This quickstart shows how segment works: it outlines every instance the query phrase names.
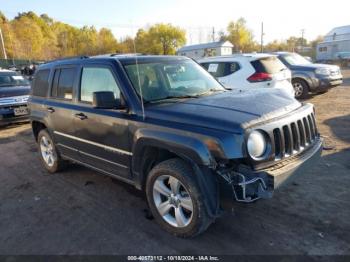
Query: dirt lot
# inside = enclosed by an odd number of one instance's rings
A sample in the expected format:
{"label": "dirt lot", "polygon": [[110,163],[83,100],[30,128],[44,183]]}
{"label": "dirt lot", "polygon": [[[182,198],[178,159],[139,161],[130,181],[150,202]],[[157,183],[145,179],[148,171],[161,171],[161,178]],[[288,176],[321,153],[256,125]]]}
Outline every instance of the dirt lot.
{"label": "dirt lot", "polygon": [[309,101],[315,104],[319,128],[326,141],[324,150],[320,164],[298,178],[296,182],[278,191],[273,198],[248,205],[237,205],[233,214],[228,214],[217,220],[206,233],[192,240],[179,239],[164,233],[145,211],[147,206],[140,193],[129,186],[74,164],[69,170],[56,175],[48,175],[41,167],[29,124],[0,128],[0,254],[180,254],[311,254],[315,255],[334,254],[350,254],[350,69],[343,72],[346,79],[344,85],[336,88],[325,94],[312,97]]}

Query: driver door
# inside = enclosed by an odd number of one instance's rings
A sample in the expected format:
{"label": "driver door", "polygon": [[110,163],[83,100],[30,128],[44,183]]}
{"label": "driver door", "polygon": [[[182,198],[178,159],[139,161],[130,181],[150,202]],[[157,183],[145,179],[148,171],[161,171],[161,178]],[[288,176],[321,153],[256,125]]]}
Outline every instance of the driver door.
{"label": "driver door", "polygon": [[125,110],[109,109],[97,109],[92,107],[93,92],[100,91],[110,91],[114,92],[116,98],[120,98],[120,91],[119,84],[111,68],[101,65],[89,65],[82,68],[79,92],[77,104],[79,106],[75,109],[74,116],[75,135],[77,142],[77,148],[82,162],[89,165],[94,168],[115,176],[127,178],[130,176],[129,168],[132,155],[129,142],[128,115]]}

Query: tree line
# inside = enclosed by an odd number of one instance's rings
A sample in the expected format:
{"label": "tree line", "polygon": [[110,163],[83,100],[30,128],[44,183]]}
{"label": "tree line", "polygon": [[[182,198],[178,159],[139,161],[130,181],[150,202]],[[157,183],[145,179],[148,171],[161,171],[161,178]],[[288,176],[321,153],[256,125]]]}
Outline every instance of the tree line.
{"label": "tree line", "polygon": [[[150,26],[146,29],[139,29],[134,37],[127,37],[118,41],[109,28],[102,28],[98,30],[92,26],[86,26],[79,28],[53,19],[46,14],[38,15],[33,12],[26,12],[20,13],[11,20],[7,19],[0,10],[0,26],[4,39],[7,56],[13,58],[44,60],[49,60],[64,57],[84,55],[88,56],[109,53],[134,53],[136,49],[138,53],[151,54],[173,55],[178,48],[186,44],[186,31],[179,27],[168,24],[157,24]],[[245,20],[241,18],[229,23],[226,31],[219,32],[218,40],[222,41],[227,40],[233,44],[235,52],[245,52],[260,51],[260,44],[254,40],[253,32],[248,28]],[[264,46],[265,51],[277,51],[282,50],[293,51],[297,45],[315,45],[315,41],[319,41],[322,39],[318,39],[308,44],[305,39],[301,39],[296,37],[292,37],[284,41],[274,41]],[[4,58],[2,52],[0,52],[0,58]]]}

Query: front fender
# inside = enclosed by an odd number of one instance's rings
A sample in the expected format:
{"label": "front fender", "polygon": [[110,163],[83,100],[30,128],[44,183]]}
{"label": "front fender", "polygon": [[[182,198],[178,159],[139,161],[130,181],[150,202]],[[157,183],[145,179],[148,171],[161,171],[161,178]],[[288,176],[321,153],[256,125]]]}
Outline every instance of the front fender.
{"label": "front fender", "polygon": [[298,71],[296,71],[292,73],[292,78],[294,79],[298,78],[304,80],[308,85],[308,86],[312,88],[314,85],[313,79],[312,75],[304,72]]}
{"label": "front fender", "polygon": [[186,158],[190,159],[195,163],[199,165],[211,166],[215,166],[216,163],[214,158],[205,143],[199,139],[194,137],[157,130],[147,129],[140,129],[134,134],[133,149],[133,157],[132,164],[133,170],[140,174],[140,171],[144,149],[149,146],[164,149],[175,154],[182,156],[186,156]]}
{"label": "front fender", "polygon": [[184,159],[193,169],[196,179],[201,190],[206,197],[204,199],[208,214],[212,218],[217,217],[219,213],[218,194],[219,194],[218,185],[216,182],[217,177],[213,175],[211,168],[216,168],[216,162],[215,157],[210,149],[215,149],[207,146],[208,141],[204,141],[197,137],[187,135],[171,133],[165,130],[139,129],[134,136],[133,155],[132,164],[133,174],[135,175],[136,187],[141,189],[144,176],[142,168],[144,153],[144,149],[149,146],[164,149],[177,155]]}

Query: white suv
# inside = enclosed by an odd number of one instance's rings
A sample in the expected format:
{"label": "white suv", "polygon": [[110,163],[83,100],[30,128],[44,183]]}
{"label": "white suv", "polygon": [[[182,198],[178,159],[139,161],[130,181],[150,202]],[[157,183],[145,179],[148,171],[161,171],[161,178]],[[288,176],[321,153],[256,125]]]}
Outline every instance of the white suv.
{"label": "white suv", "polygon": [[211,57],[199,60],[198,61],[204,68],[221,82],[225,87],[234,89],[255,88],[279,88],[285,91],[294,97],[294,90],[291,81],[291,72],[275,55],[267,54],[238,54],[229,56]]}

